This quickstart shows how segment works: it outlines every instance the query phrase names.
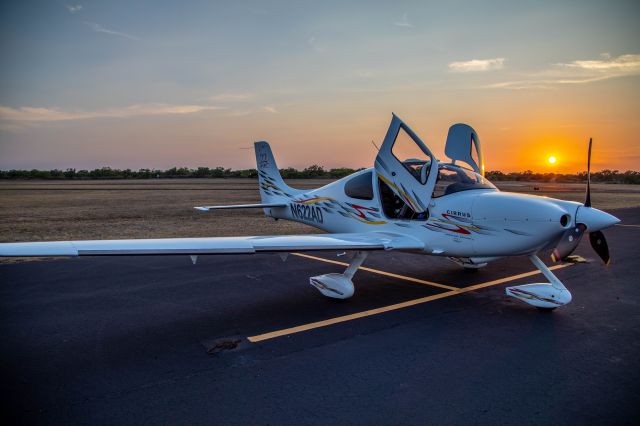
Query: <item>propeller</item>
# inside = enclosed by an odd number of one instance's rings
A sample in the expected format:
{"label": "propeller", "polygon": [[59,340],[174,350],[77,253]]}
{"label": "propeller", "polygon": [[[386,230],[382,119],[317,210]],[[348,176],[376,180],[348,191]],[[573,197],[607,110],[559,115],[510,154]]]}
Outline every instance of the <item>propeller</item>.
{"label": "propeller", "polygon": [[[566,230],[551,255],[551,259],[555,262],[566,259],[576,249],[580,242],[584,233],[587,229],[587,225],[583,223],[578,223],[573,227]],[[589,232],[589,239],[592,247],[596,253],[603,261],[607,266],[610,262],[610,257],[607,243],[602,231],[597,230],[593,232]],[[591,209],[590,173],[590,169],[592,145],[592,138],[589,139],[587,181],[586,196],[584,204],[584,208]]]}
{"label": "propeller", "polygon": [[591,207],[591,202],[590,181],[590,165],[591,159],[592,143],[592,139],[591,137],[589,141],[588,156],[588,161],[587,180],[587,184],[586,197],[584,205],[586,207]]}

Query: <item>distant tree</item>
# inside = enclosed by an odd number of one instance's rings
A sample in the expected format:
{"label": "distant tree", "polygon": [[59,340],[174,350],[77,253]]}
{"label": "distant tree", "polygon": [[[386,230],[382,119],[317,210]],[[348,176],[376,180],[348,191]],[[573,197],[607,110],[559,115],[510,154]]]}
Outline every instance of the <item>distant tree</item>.
{"label": "distant tree", "polygon": [[255,169],[246,169],[244,170],[239,170],[239,176],[237,177],[248,178],[257,178],[258,176],[257,170]]}
{"label": "distant tree", "polygon": [[490,180],[493,181],[502,181],[507,180],[507,175],[500,171],[489,171],[485,173],[485,177]]}
{"label": "distant tree", "polygon": [[629,184],[640,184],[640,172],[628,170],[622,174],[622,183]]}
{"label": "distant tree", "polygon": [[209,168],[207,167],[198,167],[194,172],[193,176],[198,178],[202,178],[211,177],[211,172]]}
{"label": "distant tree", "polygon": [[349,168],[333,168],[335,169],[331,169],[328,173],[328,176],[334,178],[341,178],[349,175],[355,172],[356,170]]}
{"label": "distant tree", "polygon": [[326,175],[326,171],[325,170],[322,166],[316,165],[315,164],[305,168],[302,172],[302,177],[308,178],[321,177],[325,176]]}
{"label": "distant tree", "polygon": [[298,178],[302,177],[300,172],[294,168],[290,167],[285,169],[280,169],[280,173],[283,178],[286,179],[291,179]]}

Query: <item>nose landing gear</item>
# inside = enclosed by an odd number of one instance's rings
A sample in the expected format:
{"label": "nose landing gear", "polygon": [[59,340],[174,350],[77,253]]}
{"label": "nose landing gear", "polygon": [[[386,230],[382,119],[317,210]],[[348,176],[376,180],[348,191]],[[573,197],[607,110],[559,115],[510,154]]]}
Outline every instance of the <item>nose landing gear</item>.
{"label": "nose landing gear", "polygon": [[533,255],[529,255],[529,259],[542,273],[550,283],[538,283],[509,287],[505,290],[507,295],[514,297],[540,309],[547,310],[552,310],[560,306],[568,304],[572,299],[571,293],[562,283],[534,253]]}

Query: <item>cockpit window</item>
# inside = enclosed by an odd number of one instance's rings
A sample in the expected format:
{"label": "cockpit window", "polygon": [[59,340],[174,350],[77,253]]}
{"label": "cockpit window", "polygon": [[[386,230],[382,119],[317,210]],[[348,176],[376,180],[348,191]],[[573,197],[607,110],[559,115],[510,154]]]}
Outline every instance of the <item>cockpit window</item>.
{"label": "cockpit window", "polygon": [[344,189],[346,195],[352,198],[366,200],[373,200],[373,184],[372,179],[373,177],[372,172],[369,171],[356,176],[352,178],[345,184]]}
{"label": "cockpit window", "polygon": [[481,189],[487,189],[498,190],[493,184],[480,175],[470,170],[449,164],[440,164],[438,171],[438,175],[433,195],[434,198],[466,190]]}

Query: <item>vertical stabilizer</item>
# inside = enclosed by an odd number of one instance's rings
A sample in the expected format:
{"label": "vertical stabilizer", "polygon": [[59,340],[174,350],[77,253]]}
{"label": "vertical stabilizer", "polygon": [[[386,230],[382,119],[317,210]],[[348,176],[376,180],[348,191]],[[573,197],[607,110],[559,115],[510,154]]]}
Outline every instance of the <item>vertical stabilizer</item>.
{"label": "vertical stabilizer", "polygon": [[263,203],[271,202],[280,197],[291,197],[300,192],[292,188],[285,184],[281,176],[269,144],[265,141],[255,142],[256,161],[259,178],[259,185],[261,197]]}

